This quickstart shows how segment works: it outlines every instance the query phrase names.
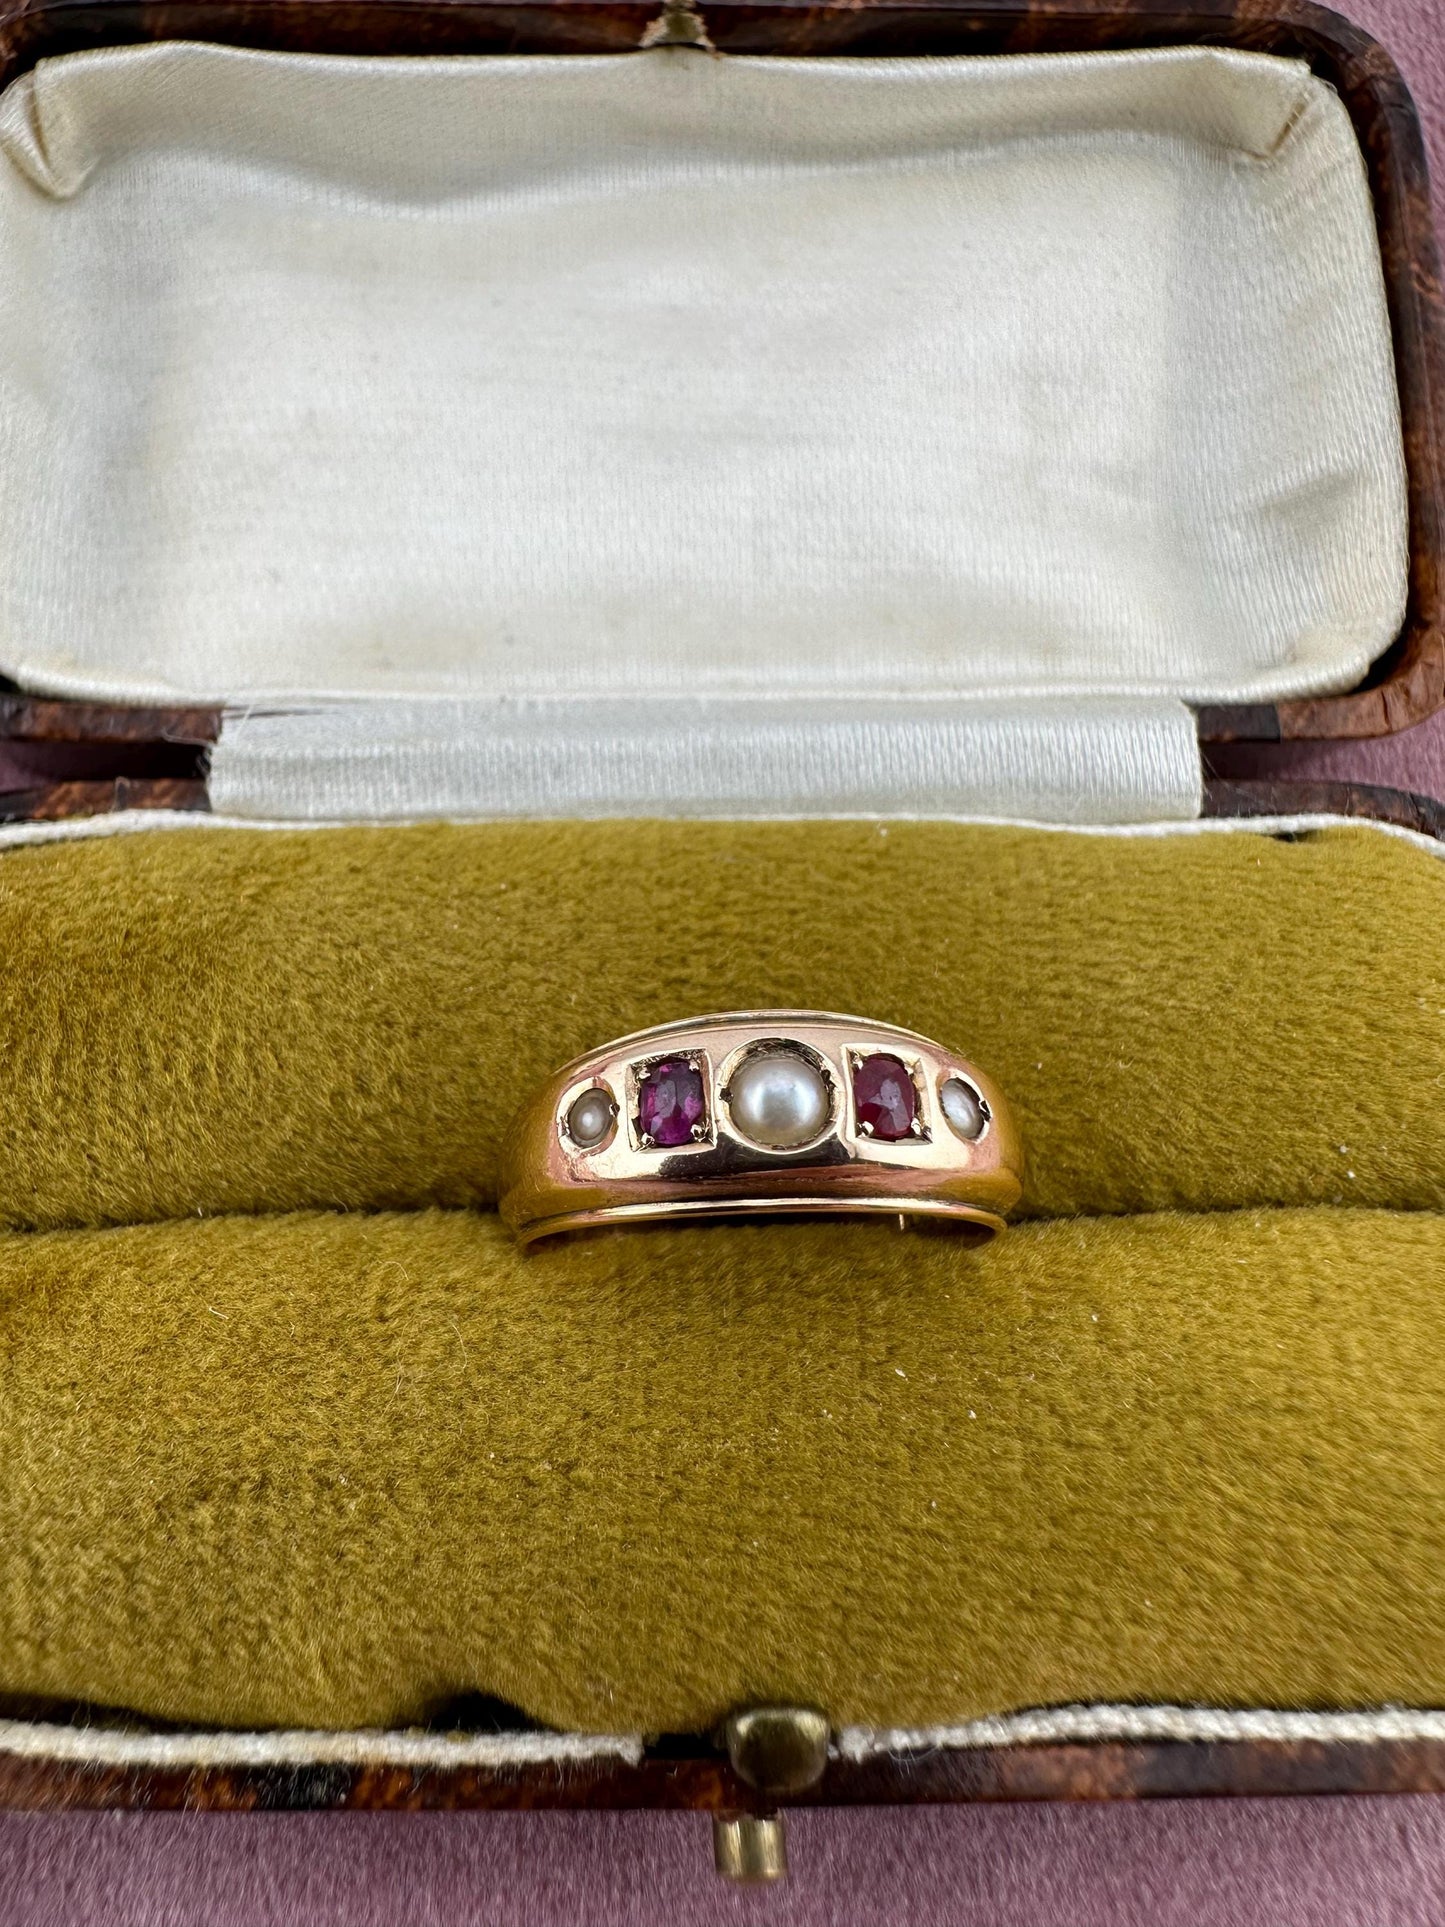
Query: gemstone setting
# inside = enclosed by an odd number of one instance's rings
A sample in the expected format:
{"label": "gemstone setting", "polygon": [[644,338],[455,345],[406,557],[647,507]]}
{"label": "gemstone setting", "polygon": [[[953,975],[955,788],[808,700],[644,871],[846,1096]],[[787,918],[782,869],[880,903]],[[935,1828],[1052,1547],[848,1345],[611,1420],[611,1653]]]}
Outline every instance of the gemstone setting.
{"label": "gemstone setting", "polygon": [[596,1149],[611,1136],[617,1116],[617,1104],[610,1091],[600,1085],[594,1085],[580,1093],[568,1108],[565,1120],[566,1134],[577,1147],[584,1150]]}
{"label": "gemstone setting", "polygon": [[940,1103],[945,1118],[956,1135],[965,1141],[972,1142],[981,1137],[989,1121],[988,1107],[972,1085],[957,1075],[946,1078],[940,1089]]}
{"label": "gemstone setting", "polygon": [[758,1147],[780,1150],[796,1149],[817,1139],[831,1122],[832,1092],[823,1072],[799,1047],[780,1044],[761,1047],[747,1054],[731,1073],[725,1097],[730,1122],[740,1135]]}
{"label": "gemstone setting", "polygon": [[701,1063],[695,1058],[668,1058],[639,1067],[636,1072],[638,1094],[636,1120],[638,1142],[645,1148],[676,1148],[707,1136],[707,1101]]}
{"label": "gemstone setting", "polygon": [[912,1073],[900,1058],[888,1053],[875,1052],[852,1060],[852,1082],[855,1117],[860,1134],[886,1142],[894,1142],[920,1134],[918,1092]]}

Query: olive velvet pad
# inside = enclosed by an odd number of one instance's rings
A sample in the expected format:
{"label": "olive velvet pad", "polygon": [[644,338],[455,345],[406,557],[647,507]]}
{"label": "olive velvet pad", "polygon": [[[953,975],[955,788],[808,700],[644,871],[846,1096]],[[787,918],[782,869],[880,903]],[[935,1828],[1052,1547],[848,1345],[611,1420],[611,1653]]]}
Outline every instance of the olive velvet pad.
{"label": "olive velvet pad", "polygon": [[306,1208],[493,1204],[504,1127],[536,1081],[574,1054],[632,1029],[718,1008],[825,1007],[916,1027],[964,1052],[997,1077],[1017,1108],[1028,1156],[1027,1215],[1342,1203],[1394,1208],[1445,1208],[1445,865],[1425,850],[1369,830],[1334,829],[1285,840],[1250,833],[1120,837],[943,823],[629,821],[268,831],[195,828],[22,848],[0,857],[0,1224],[40,1228]]}
{"label": "olive velvet pad", "polygon": [[1322,1707],[1445,1701],[1445,1383],[1439,1369],[1445,1216],[1318,1207],[1303,1210],[1032,1222],[982,1251],[881,1224],[772,1224],[614,1233],[517,1252],[491,1213],[297,1214],[0,1238],[0,1692],[89,1701],[184,1721],[332,1726],[442,1718],[462,1693],[484,1691],[569,1730],[700,1730],[737,1703],[814,1702],[840,1722],[931,1723],[1021,1705],[1093,1699]]}

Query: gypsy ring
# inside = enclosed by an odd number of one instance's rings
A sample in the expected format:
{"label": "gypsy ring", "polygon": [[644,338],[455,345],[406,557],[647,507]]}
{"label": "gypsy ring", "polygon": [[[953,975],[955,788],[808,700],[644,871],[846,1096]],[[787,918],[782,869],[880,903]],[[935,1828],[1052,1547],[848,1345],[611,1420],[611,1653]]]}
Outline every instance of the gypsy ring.
{"label": "gypsy ring", "polygon": [[551,1077],[517,1116],[503,1155],[499,1208],[504,1223],[523,1244],[557,1233],[644,1221],[760,1214],[891,1213],[908,1220],[951,1223],[979,1243],[998,1234],[1021,1192],[1022,1149],[1001,1091],[976,1067],[923,1036],[894,1026],[825,1013],[765,1011],[709,1015],[635,1033],[575,1059]]}

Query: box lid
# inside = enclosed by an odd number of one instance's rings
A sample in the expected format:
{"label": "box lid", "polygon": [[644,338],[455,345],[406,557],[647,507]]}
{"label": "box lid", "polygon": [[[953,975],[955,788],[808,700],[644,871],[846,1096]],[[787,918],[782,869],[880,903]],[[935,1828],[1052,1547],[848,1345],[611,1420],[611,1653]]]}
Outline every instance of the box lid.
{"label": "box lid", "polygon": [[[0,375],[0,664],[27,688],[127,701],[224,701],[252,719],[223,738],[217,770],[259,733],[254,711],[366,702],[343,729],[404,759],[420,704],[442,700],[421,733],[603,739],[619,704],[660,742],[681,703],[748,765],[737,718],[816,758],[818,705],[846,726],[858,777],[827,800],[869,807],[887,758],[925,767],[928,730],[1018,728],[1108,777],[1120,728],[1149,733],[1163,784],[1090,801],[1091,814],[1190,814],[1200,781],[1188,703],[1244,702],[1349,687],[1398,632],[1407,591],[1405,482],[1388,318],[1364,164],[1344,106],[1301,62],[1205,48],[992,59],[726,59],[675,49],[623,57],[376,60],[167,44],[48,60],[7,89],[0,112],[0,247],[20,265],[0,294],[14,359]],[[1003,810],[1039,789],[1027,767],[1017,798],[1001,752]]]}

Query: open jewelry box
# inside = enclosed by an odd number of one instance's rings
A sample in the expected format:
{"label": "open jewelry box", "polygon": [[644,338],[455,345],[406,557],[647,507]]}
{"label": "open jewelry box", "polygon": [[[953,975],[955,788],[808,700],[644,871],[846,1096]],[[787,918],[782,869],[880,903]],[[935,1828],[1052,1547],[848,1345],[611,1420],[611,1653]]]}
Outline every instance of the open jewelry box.
{"label": "open jewelry box", "polygon": [[[138,847],[152,836],[247,838],[259,877],[267,839],[294,827],[460,820],[795,819],[1055,825],[1200,848],[1205,817],[1260,818],[1259,838],[1306,837],[1328,818],[1371,817],[1424,844],[1443,829],[1437,805],[1387,791],[1241,782],[1223,773],[1238,742],[1389,734],[1445,701],[1441,599],[1439,294],[1422,148],[1410,100],[1382,49],[1323,9],[918,7],[451,5],[170,6],[26,6],[6,16],[0,122],[0,282],[10,359],[0,377],[1,806],[18,852]],[[1307,1703],[1179,1706],[962,1706],[842,1729],[802,1768],[781,1741],[550,1731],[506,1731],[501,1678],[445,1682],[480,1695],[472,1730],[234,1732],[190,1707],[139,1706],[142,1725],[54,1717],[56,1672],[38,1666],[0,1739],[0,1794],[16,1804],[681,1805],[748,1811],[788,1802],[1445,1786],[1445,1714],[1382,1710],[1321,1678]],[[466,1189],[229,1189],[223,1177],[205,1211],[486,1202]],[[6,1206],[22,1237],[85,1223],[73,1209]],[[138,1218],[184,1218],[192,1207],[160,1178]],[[1168,1210],[1181,1196],[1140,1187],[1100,1211]],[[609,891],[602,839],[576,872],[582,896]],[[1091,1208],[1084,1190],[1036,1207],[1064,1221]],[[1407,1208],[1436,1209],[1434,1150]]]}

